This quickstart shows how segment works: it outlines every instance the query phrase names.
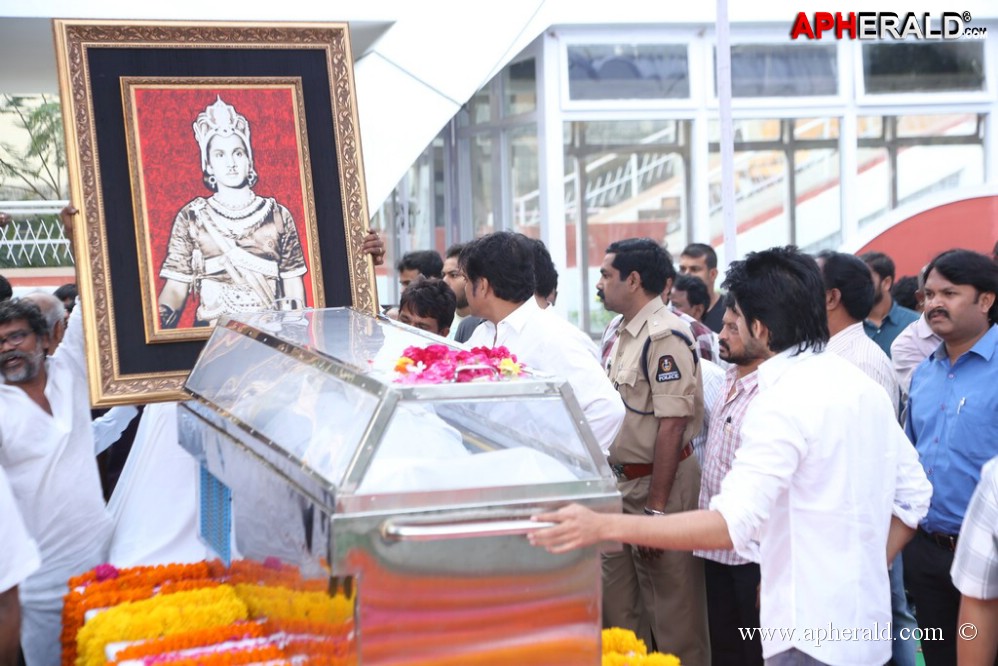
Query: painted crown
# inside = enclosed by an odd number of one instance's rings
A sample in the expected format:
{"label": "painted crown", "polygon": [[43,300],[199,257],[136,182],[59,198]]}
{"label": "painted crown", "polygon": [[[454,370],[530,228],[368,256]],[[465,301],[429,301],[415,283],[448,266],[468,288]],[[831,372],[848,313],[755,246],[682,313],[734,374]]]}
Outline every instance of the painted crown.
{"label": "painted crown", "polygon": [[226,103],[218,96],[215,102],[207,107],[204,112],[200,113],[193,124],[195,137],[200,147],[202,167],[202,171],[206,170],[208,161],[207,156],[208,145],[213,137],[235,135],[241,137],[251,164],[252,162],[252,150],[250,142],[250,130],[248,120],[236,111],[233,106]]}

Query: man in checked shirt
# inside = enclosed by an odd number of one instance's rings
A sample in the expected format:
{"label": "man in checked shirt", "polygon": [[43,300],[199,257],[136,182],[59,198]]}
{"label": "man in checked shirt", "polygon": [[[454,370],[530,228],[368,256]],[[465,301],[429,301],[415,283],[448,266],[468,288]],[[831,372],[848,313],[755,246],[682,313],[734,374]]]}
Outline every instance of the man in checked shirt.
{"label": "man in checked shirt", "polygon": [[[760,580],[760,565],[740,557],[732,550],[698,550],[693,553],[704,560],[704,566],[711,648],[713,663],[735,666],[763,665],[761,642],[758,635],[744,640],[737,628],[759,626],[759,612],[757,591]],[[758,392],[757,369],[765,358],[748,350],[739,336],[733,303],[726,303],[719,340],[720,357],[729,363],[721,392],[721,398],[713,409],[702,456],[702,472],[699,502],[699,509],[707,509],[712,497],[720,491],[721,482],[729,470],[740,441],[740,428],[748,407]]]}

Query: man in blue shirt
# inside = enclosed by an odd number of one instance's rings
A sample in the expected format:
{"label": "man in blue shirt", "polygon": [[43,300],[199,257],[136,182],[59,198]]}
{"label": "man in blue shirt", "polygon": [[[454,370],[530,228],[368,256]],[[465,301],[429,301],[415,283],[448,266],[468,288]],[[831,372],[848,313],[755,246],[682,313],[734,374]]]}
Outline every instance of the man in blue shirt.
{"label": "man in blue shirt", "polygon": [[859,256],[870,269],[875,289],[873,308],[864,323],[864,331],[890,358],[891,354],[890,350],[891,344],[900,333],[919,317],[919,313],[899,305],[893,298],[891,292],[895,277],[895,265],[890,257],[880,252],[869,252]]}
{"label": "man in blue shirt", "polygon": [[927,666],[956,663],[956,635],[960,596],[949,576],[960,527],[972,493],[979,481],[982,465],[998,453],[998,277],[998,265],[984,255],[964,250],[951,250],[936,257],[925,270],[925,309],[927,324],[944,342],[913,373],[905,429],[919,452],[920,460],[934,489],[929,511],[904,553],[905,581],[914,599],[918,623],[923,629],[941,628],[944,640],[921,642]]}

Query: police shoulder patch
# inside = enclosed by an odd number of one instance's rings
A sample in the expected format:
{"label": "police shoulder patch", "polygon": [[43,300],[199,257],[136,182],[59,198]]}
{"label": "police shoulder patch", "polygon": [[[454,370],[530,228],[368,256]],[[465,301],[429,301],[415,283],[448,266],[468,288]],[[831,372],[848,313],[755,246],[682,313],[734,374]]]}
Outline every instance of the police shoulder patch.
{"label": "police shoulder patch", "polygon": [[681,379],[681,373],[672,355],[664,355],[659,358],[657,365],[658,370],[656,376],[657,382],[662,382],[675,381]]}

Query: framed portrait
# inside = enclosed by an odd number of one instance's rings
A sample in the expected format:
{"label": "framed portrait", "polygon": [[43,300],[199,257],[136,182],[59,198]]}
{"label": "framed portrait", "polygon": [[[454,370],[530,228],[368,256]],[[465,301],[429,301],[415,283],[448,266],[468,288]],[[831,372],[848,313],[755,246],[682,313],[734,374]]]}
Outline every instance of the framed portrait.
{"label": "framed portrait", "polygon": [[73,235],[83,316],[92,404],[96,407],[184,399],[183,383],[218,318],[264,309],[346,306],[377,312],[373,265],[360,248],[369,228],[347,24],[172,23],[56,20],[54,24],[72,198],[80,213]]}

